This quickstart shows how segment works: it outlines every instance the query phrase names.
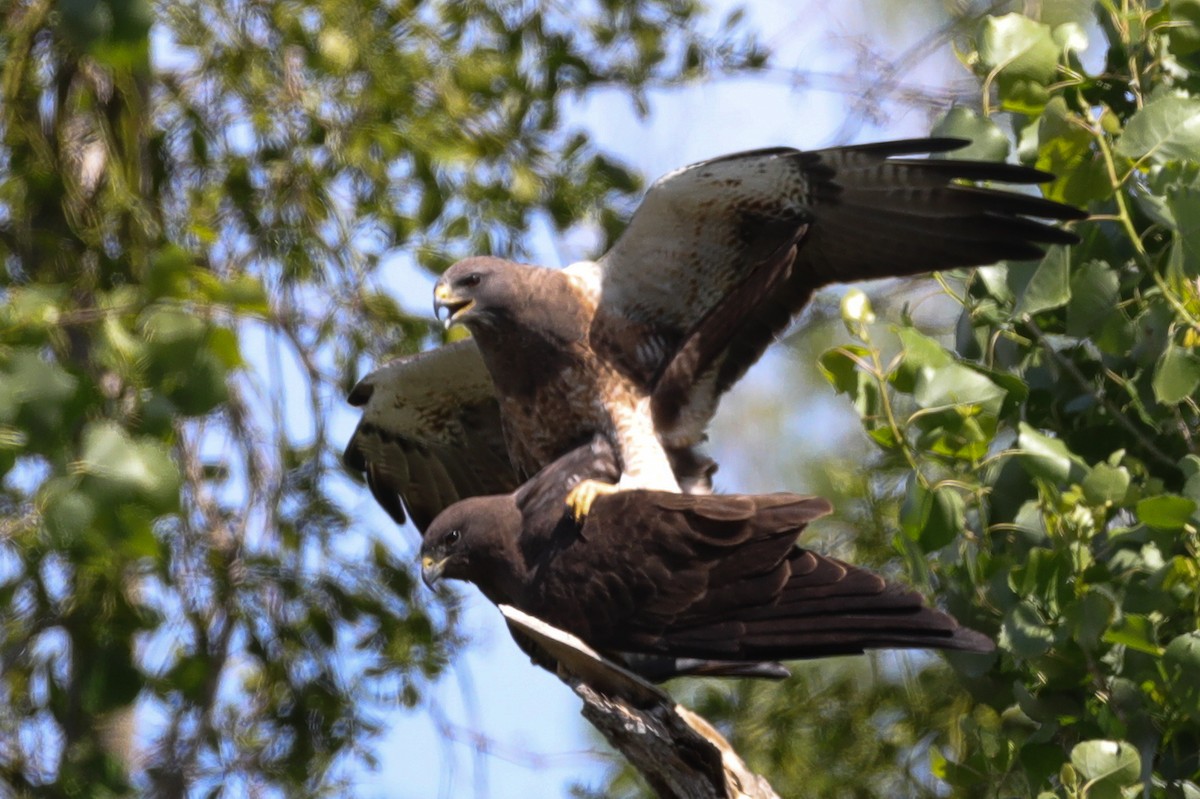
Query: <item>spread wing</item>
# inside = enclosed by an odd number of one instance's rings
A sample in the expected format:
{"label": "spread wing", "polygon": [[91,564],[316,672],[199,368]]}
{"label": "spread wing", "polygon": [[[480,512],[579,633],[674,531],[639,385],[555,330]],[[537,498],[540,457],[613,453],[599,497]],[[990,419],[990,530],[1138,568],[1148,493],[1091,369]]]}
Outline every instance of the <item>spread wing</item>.
{"label": "spread wing", "polygon": [[725,660],[790,660],[862,652],[865,648],[904,647],[991,650],[992,644],[983,636],[959,626],[952,617],[925,606],[919,594],[889,583],[873,573],[794,546],[795,538],[809,521],[830,512],[824,499],[783,494],[759,496],[693,496],[631,490],[597,500],[581,535],[587,545],[565,550],[558,558],[555,590],[548,591],[545,612],[551,621],[564,612],[573,629],[592,645],[606,649]]}
{"label": "spread wing", "polygon": [[409,517],[422,533],[437,514],[460,499],[473,496],[510,493],[519,485],[505,446],[494,389],[476,345],[469,339],[420,354],[395,360],[362,378],[348,397],[350,404],[363,409],[363,416],[344,452],[344,462],[350,471],[364,476],[375,499],[400,524]]}
{"label": "spread wing", "polygon": [[1048,174],[1020,166],[959,160],[902,158],[957,149],[967,142],[954,139],[921,139],[803,152],[785,147],[735,154],[689,166],[665,176],[653,185],[621,238],[597,263],[599,290],[598,331],[593,337],[663,390],[654,403],[659,432],[681,445],[698,440],[721,394],[740,378],[822,285],[1041,256],[1043,245],[1075,242],[1074,234],[1028,217],[1065,220],[1082,218],[1079,210],[1034,196],[962,184],[967,180],[1029,184],[1051,180]]}

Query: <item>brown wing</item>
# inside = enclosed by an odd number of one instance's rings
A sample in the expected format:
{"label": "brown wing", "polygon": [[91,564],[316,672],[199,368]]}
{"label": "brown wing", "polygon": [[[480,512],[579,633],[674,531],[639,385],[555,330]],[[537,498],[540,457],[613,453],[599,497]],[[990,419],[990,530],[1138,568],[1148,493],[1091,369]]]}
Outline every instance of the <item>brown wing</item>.
{"label": "brown wing", "polygon": [[363,408],[363,417],[345,449],[344,462],[350,471],[364,476],[376,500],[400,524],[409,517],[422,533],[437,514],[460,498],[512,492],[519,485],[505,446],[494,389],[474,341],[466,340],[389,363],[364,377],[350,393],[349,404]]}
{"label": "brown wing", "polygon": [[993,646],[985,637],[960,627],[950,616],[925,606],[919,594],[886,582],[876,574],[794,546],[795,538],[808,522],[830,511],[823,499],[782,494],[762,496],[698,496],[632,491],[598,499],[581,534],[584,544],[565,549],[556,559],[554,579],[548,576],[537,614],[579,633],[586,641],[602,649],[655,653],[681,657],[758,661],[798,659],[859,652],[876,646],[990,650]]}
{"label": "brown wing", "polygon": [[[1044,245],[1073,243],[1075,234],[1027,217],[1070,220],[1086,216],[1077,209],[1030,195],[963,185],[962,180],[999,181],[1024,185],[1052,179],[1048,174],[1021,166],[973,161],[897,158],[901,156],[957,149],[966,142],[950,139],[926,139],[829,149],[810,153],[775,153],[766,164],[785,163],[794,176],[786,185],[804,208],[804,227],[787,273],[743,281],[690,329],[675,358],[663,367],[653,402],[659,431],[677,446],[699,441],[721,395],[733,385],[786,328],[819,287],[832,283],[901,276],[1012,259],[1040,258]],[[750,154],[744,166],[763,169],[762,156]],[[720,162],[732,166],[742,163],[733,155]],[[778,271],[780,256],[765,265]]]}

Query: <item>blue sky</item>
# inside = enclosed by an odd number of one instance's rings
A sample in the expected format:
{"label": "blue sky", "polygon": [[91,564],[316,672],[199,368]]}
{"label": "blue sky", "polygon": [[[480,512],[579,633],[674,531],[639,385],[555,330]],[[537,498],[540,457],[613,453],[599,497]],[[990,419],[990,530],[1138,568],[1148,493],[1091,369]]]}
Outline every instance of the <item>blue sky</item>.
{"label": "blue sky", "polygon": [[[865,40],[881,55],[896,54],[929,32],[918,20],[908,19],[907,29],[882,18],[875,1],[788,3],[750,2],[748,19],[772,49],[777,73],[749,79],[718,81],[653,94],[649,118],[638,120],[627,97],[615,92],[596,94],[570,108],[569,117],[587,128],[597,144],[651,179],[688,163],[727,152],[776,145],[810,148],[868,140],[927,134],[930,121],[923,111],[911,111],[887,120],[879,129],[869,124],[854,126],[851,138],[838,139],[852,99],[836,91],[795,88],[783,73],[790,69],[858,78],[857,44]],[[496,609],[467,587],[464,626],[473,643],[452,671],[430,691],[437,718],[422,710],[395,714],[378,749],[382,767],[361,777],[358,795],[413,798],[482,796],[494,799],[565,796],[573,781],[598,787],[609,762],[579,714],[580,701],[556,678],[531,665],[511,641]],[[815,365],[795,363],[781,347],[763,359],[724,403],[713,432],[710,450],[722,465],[717,487],[726,491],[806,490],[804,485],[789,484],[773,462],[755,459],[756,441],[787,444],[773,449],[833,448],[860,434],[851,414],[828,391],[815,388],[811,397],[788,397],[796,413],[767,415],[761,410],[778,403],[780,383],[805,385],[796,375],[815,374]],[[408,310],[428,314],[433,278],[409,266],[402,252],[385,264],[385,281]],[[542,264],[553,265],[587,256],[585,240],[553,241],[548,234],[533,242]],[[908,81],[934,85],[965,73],[941,51],[921,65]],[[364,490],[355,508],[372,530],[383,530],[392,524]],[[417,534],[408,530],[387,538],[415,554]],[[730,419],[762,418],[762,428],[737,430]],[[335,420],[348,436],[355,419],[351,413],[336,413]],[[714,3],[718,16],[734,4]],[[439,722],[454,732],[451,741],[445,738]]]}

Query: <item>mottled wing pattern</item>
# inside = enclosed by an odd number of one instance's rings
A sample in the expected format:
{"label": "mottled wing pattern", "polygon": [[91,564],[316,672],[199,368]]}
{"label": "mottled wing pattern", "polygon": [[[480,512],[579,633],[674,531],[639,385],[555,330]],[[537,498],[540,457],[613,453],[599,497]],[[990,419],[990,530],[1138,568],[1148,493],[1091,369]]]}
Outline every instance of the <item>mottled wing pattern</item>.
{"label": "mottled wing pattern", "polygon": [[[613,346],[642,347],[642,352],[623,353],[651,373],[656,373],[684,335],[756,268],[787,250],[802,233],[808,218],[808,180],[803,167],[808,156],[787,147],[740,153],[695,164],[667,174],[652,185],[621,237],[598,262],[598,324],[620,329],[625,324],[631,331],[623,343],[618,336],[593,336]],[[640,363],[657,357],[657,363]]]}
{"label": "mottled wing pattern", "polygon": [[675,359],[665,367],[655,399],[656,422],[666,439],[682,443],[700,439],[721,395],[733,385],[787,327],[819,287],[832,283],[909,275],[956,267],[981,265],[1003,260],[1041,257],[1045,245],[1071,243],[1077,238],[1069,231],[1031,219],[1072,220],[1086,216],[1077,209],[1031,195],[967,185],[964,180],[1029,184],[1047,181],[1051,176],[1034,169],[1007,164],[946,159],[900,157],[953,150],[966,143],[955,139],[923,139],[775,155],[775,162],[789,162],[800,175],[807,223],[787,275],[761,291],[751,282],[733,291],[734,301],[707,315],[690,330]]}
{"label": "mottled wing pattern", "polygon": [[363,416],[343,455],[348,470],[364,476],[376,500],[400,524],[409,517],[422,533],[442,509],[465,497],[512,492],[519,484],[507,455],[494,390],[475,343],[465,340],[427,352],[393,361],[364,377],[350,394],[349,403],[363,409]]}

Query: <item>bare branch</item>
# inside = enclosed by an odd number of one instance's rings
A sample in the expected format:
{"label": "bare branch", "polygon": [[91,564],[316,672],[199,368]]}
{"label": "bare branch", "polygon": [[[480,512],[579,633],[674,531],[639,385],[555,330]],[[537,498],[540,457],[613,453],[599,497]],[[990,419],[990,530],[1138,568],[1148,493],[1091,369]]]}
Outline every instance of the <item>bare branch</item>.
{"label": "bare branch", "polygon": [[584,700],[582,714],[641,774],[663,799],[780,799],[766,779],[751,772],[724,737],[703,718],[674,702],[665,692],[600,655],[576,637],[509,606],[499,606],[510,626],[557,665],[558,676]]}

